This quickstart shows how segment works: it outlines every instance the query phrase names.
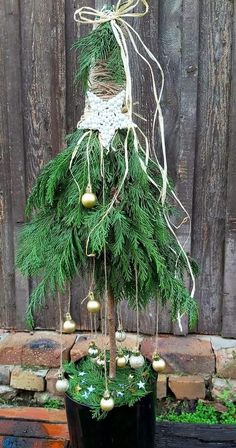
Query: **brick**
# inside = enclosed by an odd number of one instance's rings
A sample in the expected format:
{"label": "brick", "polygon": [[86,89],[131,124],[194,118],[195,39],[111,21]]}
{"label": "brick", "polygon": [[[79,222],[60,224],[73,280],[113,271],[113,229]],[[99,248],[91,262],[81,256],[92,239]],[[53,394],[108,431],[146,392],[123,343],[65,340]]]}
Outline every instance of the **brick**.
{"label": "brick", "polygon": [[236,402],[236,380],[229,380],[215,377],[212,381],[213,388],[212,389],[212,396],[214,399],[218,399],[224,391],[228,391],[229,395],[229,397],[231,400]]}
{"label": "brick", "polygon": [[158,400],[160,400],[164,398],[166,398],[167,394],[167,376],[163,374],[159,374],[157,379],[156,390],[156,395]]}
{"label": "brick", "polygon": [[[89,344],[91,340],[95,340],[96,344],[100,349],[104,348],[105,345],[109,346],[109,339],[104,336],[100,335],[97,335],[97,338],[93,337],[92,338],[90,334],[82,334],[77,337],[77,338],[75,343],[71,350],[70,354],[72,362],[73,361],[77,361],[86,356],[88,352]],[[131,349],[135,348],[136,342],[136,335],[132,334],[127,334],[126,340],[122,343],[120,343],[116,344],[120,347],[123,347],[122,346],[126,348]],[[140,344],[142,340],[142,338],[141,337],[140,340]]]}
{"label": "brick", "polygon": [[11,372],[13,368],[13,366],[4,365],[0,365],[0,384],[5,385],[9,385],[10,383],[10,378]]}
{"label": "brick", "polygon": [[22,364],[22,350],[23,346],[27,341],[29,337],[29,334],[25,332],[19,333],[10,333],[3,335],[3,338],[0,338],[0,365],[18,365]]}
{"label": "brick", "polygon": [[225,378],[227,378],[236,379],[236,346],[233,348],[224,348],[220,350],[215,351],[216,361],[216,374]]}
{"label": "brick", "polygon": [[66,414],[65,410],[49,409],[38,407],[33,408],[27,407],[21,406],[23,407],[0,407],[0,418],[13,419],[18,420],[16,419],[27,420],[29,421],[32,420],[43,422],[46,421],[50,423],[66,423],[67,419],[66,418]]}
{"label": "brick", "polygon": [[64,396],[64,392],[60,394],[56,389],[56,383],[58,378],[57,373],[58,375],[58,369],[50,369],[47,374],[46,377],[46,388],[47,392],[51,393],[51,394],[60,396]]}
{"label": "brick", "polygon": [[[60,335],[55,332],[43,331],[39,331],[34,334],[28,338],[27,342],[24,344],[22,354],[22,364],[27,366],[28,365],[34,365],[50,367],[59,367],[60,363],[60,356],[61,348]],[[63,361],[68,360],[70,355],[70,351],[75,341],[76,337],[75,335],[64,334],[62,335],[63,347]]]}
{"label": "brick", "polygon": [[21,367],[15,367],[12,372],[11,377],[11,386],[17,389],[32,391],[44,391],[45,387],[45,379],[47,372],[47,370],[39,370],[35,371],[31,369],[25,369]]}
{"label": "brick", "polygon": [[17,395],[17,390],[10,386],[4,385],[0,385],[0,399],[2,400],[6,400],[6,401],[14,399]]}
{"label": "brick", "polygon": [[[30,334],[25,332],[13,333],[5,335],[2,340],[0,338],[0,364],[24,365],[33,366],[59,367],[60,363],[60,351],[61,349],[60,336],[57,332],[43,331],[38,331],[32,334]],[[63,360],[69,360],[70,350],[74,343],[76,336],[74,335],[68,335],[64,334],[62,337],[63,343]]]}
{"label": "brick", "polygon": [[170,375],[168,384],[170,389],[174,394],[177,399],[204,399],[206,392],[205,387],[205,383],[203,378],[199,376],[182,376]]}
{"label": "brick", "polygon": [[[215,373],[215,359],[210,340],[203,340],[195,336],[189,336],[185,337],[171,336],[159,336],[158,343],[158,352],[162,358],[166,360],[166,368],[164,373],[184,373],[192,375],[210,375]],[[155,337],[145,338],[141,345],[141,350],[144,356],[151,360],[156,344]]]}

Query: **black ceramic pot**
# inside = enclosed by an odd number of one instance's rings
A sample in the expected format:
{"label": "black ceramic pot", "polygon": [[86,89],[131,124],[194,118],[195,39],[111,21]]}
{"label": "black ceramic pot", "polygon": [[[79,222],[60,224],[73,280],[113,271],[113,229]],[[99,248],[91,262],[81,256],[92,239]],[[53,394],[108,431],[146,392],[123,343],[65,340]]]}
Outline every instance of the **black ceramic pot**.
{"label": "black ceramic pot", "polygon": [[89,407],[78,403],[66,394],[65,399],[66,408],[70,438],[71,444],[71,448],[154,448],[155,417],[154,398],[154,394],[151,393],[138,402],[132,407],[124,406],[115,408],[108,414],[106,418],[100,421],[92,419],[92,415]]}

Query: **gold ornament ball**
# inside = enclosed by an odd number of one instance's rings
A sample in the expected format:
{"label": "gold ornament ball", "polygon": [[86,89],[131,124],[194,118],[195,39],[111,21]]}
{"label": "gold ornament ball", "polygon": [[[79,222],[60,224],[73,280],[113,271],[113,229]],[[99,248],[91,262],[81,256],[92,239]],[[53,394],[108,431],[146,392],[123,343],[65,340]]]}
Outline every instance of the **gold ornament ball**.
{"label": "gold ornament ball", "polygon": [[91,186],[88,186],[85,193],[82,196],[81,201],[84,207],[89,209],[94,207],[95,206],[97,202],[97,198],[95,194],[92,191],[92,190]]}
{"label": "gold ornament ball", "polygon": [[113,398],[109,396],[110,397],[103,397],[101,400],[100,405],[101,409],[105,412],[107,412],[111,411],[114,407],[115,404]]}
{"label": "gold ornament ball", "polygon": [[118,356],[116,360],[117,367],[120,368],[124,368],[126,365],[126,358],[123,356]]}
{"label": "gold ornament ball", "polygon": [[94,299],[90,299],[87,304],[87,308],[88,312],[93,313],[97,313],[99,312],[101,307],[100,303],[96,300]]}
{"label": "gold ornament ball", "polygon": [[76,328],[76,323],[72,319],[70,313],[67,313],[65,317],[66,320],[65,321],[63,324],[63,331],[66,333],[71,333],[75,332]]}
{"label": "gold ornament ball", "polygon": [[160,373],[164,371],[166,366],[166,364],[164,360],[165,359],[163,359],[159,357],[160,358],[154,358],[152,364],[152,366],[155,372]]}

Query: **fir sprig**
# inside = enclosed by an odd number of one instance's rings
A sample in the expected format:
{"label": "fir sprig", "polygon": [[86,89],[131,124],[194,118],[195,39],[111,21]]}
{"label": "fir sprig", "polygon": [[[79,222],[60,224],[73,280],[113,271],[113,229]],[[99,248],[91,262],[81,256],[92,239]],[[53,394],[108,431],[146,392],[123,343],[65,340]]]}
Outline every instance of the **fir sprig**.
{"label": "fir sprig", "polygon": [[89,251],[96,254],[96,264],[95,275],[97,292],[103,296],[105,284],[104,278],[103,249],[106,244],[108,268],[108,281],[112,288],[116,301],[127,299],[131,307],[136,307],[135,276],[135,268],[138,274],[139,307],[144,308],[152,300],[158,297],[162,304],[170,302],[174,319],[178,312],[189,314],[190,324],[194,324],[197,314],[196,302],[190,296],[183,284],[183,277],[188,268],[186,260],[181,251],[176,240],[165,223],[163,212],[172,213],[171,205],[161,205],[157,189],[148,181],[148,176],[155,177],[155,181],[161,186],[161,178],[157,167],[151,160],[146,174],[141,168],[140,161],[144,156],[136,151],[132,135],[129,136],[129,174],[114,205],[104,219],[104,214],[109,208],[115,191],[119,188],[125,172],[124,149],[126,131],[118,131],[113,141],[113,149],[104,154],[105,178],[101,176],[101,163],[100,144],[97,132],[93,132],[90,141],[90,164],[92,187],[98,198],[97,206],[91,210],[86,209],[81,205],[79,188],[84,192],[88,182],[86,151],[87,139],[82,140],[70,171],[70,161],[77,142],[84,131],[79,130],[68,137],[68,147],[44,167],[28,200],[28,212],[31,219],[21,232],[17,263],[23,274],[40,279],[40,283],[32,294],[28,310],[28,323],[33,324],[32,315],[42,304],[46,297],[64,290],[66,284],[89,267],[89,260],[86,254],[86,244],[90,234]]}
{"label": "fir sprig", "polygon": [[85,92],[87,91],[89,86],[89,79],[90,69],[99,61],[106,61],[108,70],[110,71],[111,80],[119,85],[123,85],[125,81],[125,76],[123,64],[119,47],[109,22],[108,22],[98,26],[98,27],[74,43],[73,47],[78,51],[78,61],[79,69],[75,78],[76,82],[80,83]]}

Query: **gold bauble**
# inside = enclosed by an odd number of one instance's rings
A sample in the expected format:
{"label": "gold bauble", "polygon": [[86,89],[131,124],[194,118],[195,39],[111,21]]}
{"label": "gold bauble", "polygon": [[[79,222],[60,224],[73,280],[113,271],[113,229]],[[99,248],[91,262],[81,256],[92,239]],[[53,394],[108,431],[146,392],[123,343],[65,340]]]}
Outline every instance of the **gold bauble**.
{"label": "gold bauble", "polygon": [[126,359],[124,356],[118,356],[116,359],[116,363],[118,368],[124,368],[126,365],[127,364]]}
{"label": "gold bauble", "polygon": [[101,306],[99,302],[93,297],[91,297],[88,302],[87,304],[87,308],[88,312],[93,313],[98,313],[100,310]]}
{"label": "gold bauble", "polygon": [[155,372],[160,373],[164,371],[166,367],[166,365],[165,360],[159,357],[159,356],[155,354],[154,353],[153,358],[152,366]]}
{"label": "gold bauble", "polygon": [[111,411],[114,407],[115,404],[113,399],[110,395],[108,391],[107,390],[104,394],[103,398],[101,400],[100,405],[101,409],[105,412],[107,412]]}
{"label": "gold bauble", "polygon": [[63,324],[63,331],[66,333],[71,333],[75,332],[76,328],[76,324],[72,319],[70,313],[67,313],[65,317],[65,322]]}
{"label": "gold bauble", "polygon": [[91,185],[86,188],[86,192],[82,195],[81,201],[84,207],[89,209],[94,207],[95,206],[97,202],[97,198],[95,194],[92,191]]}

